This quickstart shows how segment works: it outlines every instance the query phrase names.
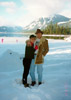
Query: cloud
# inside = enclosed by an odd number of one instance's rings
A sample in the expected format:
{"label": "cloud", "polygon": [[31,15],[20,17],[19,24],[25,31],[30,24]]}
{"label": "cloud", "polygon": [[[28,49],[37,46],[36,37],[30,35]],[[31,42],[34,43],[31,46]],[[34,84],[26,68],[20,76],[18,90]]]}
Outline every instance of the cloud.
{"label": "cloud", "polygon": [[17,25],[22,26],[24,27],[29,24],[34,20],[36,19],[30,14],[28,13],[26,14],[24,16],[24,14],[15,20],[15,25],[16,25],[19,26]]}
{"label": "cloud", "polygon": [[[68,13],[65,12],[67,7],[71,7],[69,5],[71,1],[69,0],[53,0],[55,1],[51,0],[20,0],[23,2],[23,6],[20,6],[22,7],[18,9],[22,10],[23,13],[21,17],[20,15],[20,18],[17,19],[15,23],[15,24],[23,26],[25,26],[32,22],[34,20],[40,17],[47,17],[54,14],[59,13],[63,15],[63,14],[66,15],[66,14],[71,15],[69,14],[70,12],[69,10]],[[25,9],[27,13],[25,14],[24,15],[24,11]]]}
{"label": "cloud", "polygon": [[71,0],[22,0],[22,2],[26,5],[27,5],[26,9],[27,9],[29,13],[30,11],[31,15],[33,15],[35,17],[39,17],[43,16],[43,17],[55,14],[55,13],[59,13],[65,9],[66,6],[67,8],[67,3],[70,3],[71,1]]}
{"label": "cloud", "polygon": [[13,8],[6,8],[6,12],[8,12],[9,14],[13,14],[17,11]]}
{"label": "cloud", "polygon": [[15,24],[15,23],[10,21],[9,19],[8,21],[8,18],[1,16],[0,17],[0,26],[14,26]]}
{"label": "cloud", "polygon": [[[66,16],[67,13],[67,17],[71,16],[69,13],[71,12],[69,9],[71,9],[71,4],[70,6],[71,0],[21,0],[23,3],[23,7],[22,5],[21,9],[23,12],[23,16],[22,16],[16,20],[19,20],[17,21],[16,22],[17,25],[25,26],[29,24],[31,22],[37,18],[43,17],[47,17],[54,14],[58,13]],[[24,8],[28,13],[26,14],[24,14]],[[25,4],[25,8],[24,6]]]}
{"label": "cloud", "polygon": [[16,6],[14,2],[0,2],[0,6],[9,7],[15,7]]}
{"label": "cloud", "polygon": [[71,0],[67,5],[65,9],[64,9],[59,13],[67,17],[71,18]]}
{"label": "cloud", "polygon": [[71,18],[71,12],[70,14],[71,10],[71,9],[69,10],[65,10],[60,13],[61,14],[67,17]]}
{"label": "cloud", "polygon": [[0,16],[0,26],[2,26],[6,24],[7,22],[7,20],[2,16]]}
{"label": "cloud", "polygon": [[[27,25],[34,20],[41,17],[47,17],[54,14],[58,13],[64,15],[68,17],[71,17],[71,0],[19,0],[22,2],[20,6],[17,2],[9,1],[11,2],[0,2],[0,7],[4,7],[6,12],[7,12],[7,16],[6,16],[2,18],[2,16],[0,17],[0,21],[1,23],[0,24],[5,24],[3,23],[7,24],[5,23],[11,24],[23,26],[26,26]],[[13,16],[10,15],[13,14]],[[7,18],[8,16],[8,20]]]}
{"label": "cloud", "polygon": [[11,14],[15,13],[16,9],[16,5],[15,2],[0,2],[0,6],[5,7],[5,11],[10,14]]}

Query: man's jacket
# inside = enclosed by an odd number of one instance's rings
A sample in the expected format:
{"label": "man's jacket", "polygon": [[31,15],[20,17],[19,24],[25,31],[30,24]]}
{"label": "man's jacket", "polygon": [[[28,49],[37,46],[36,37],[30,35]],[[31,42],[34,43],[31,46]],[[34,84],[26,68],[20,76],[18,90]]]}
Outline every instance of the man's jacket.
{"label": "man's jacket", "polygon": [[38,48],[38,52],[36,56],[35,63],[36,64],[42,64],[44,61],[44,57],[48,52],[49,51],[48,40],[46,40],[43,36],[40,40],[40,42]]}

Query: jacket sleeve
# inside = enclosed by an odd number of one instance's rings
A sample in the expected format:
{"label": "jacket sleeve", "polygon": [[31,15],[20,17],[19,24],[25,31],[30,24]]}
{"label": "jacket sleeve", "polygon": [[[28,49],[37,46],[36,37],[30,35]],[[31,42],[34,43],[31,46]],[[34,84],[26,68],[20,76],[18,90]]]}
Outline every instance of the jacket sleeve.
{"label": "jacket sleeve", "polygon": [[46,55],[49,51],[48,39],[47,41],[46,39],[43,45],[43,53],[42,51],[43,56],[47,56]]}

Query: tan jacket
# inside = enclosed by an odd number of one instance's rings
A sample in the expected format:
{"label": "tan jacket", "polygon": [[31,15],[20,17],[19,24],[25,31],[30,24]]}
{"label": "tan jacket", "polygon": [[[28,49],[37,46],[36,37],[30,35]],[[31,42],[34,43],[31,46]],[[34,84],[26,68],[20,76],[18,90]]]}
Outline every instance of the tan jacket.
{"label": "tan jacket", "polygon": [[35,60],[35,64],[42,64],[44,61],[44,57],[48,52],[49,51],[48,40],[46,40],[43,36],[40,40],[40,42],[38,48],[38,52]]}

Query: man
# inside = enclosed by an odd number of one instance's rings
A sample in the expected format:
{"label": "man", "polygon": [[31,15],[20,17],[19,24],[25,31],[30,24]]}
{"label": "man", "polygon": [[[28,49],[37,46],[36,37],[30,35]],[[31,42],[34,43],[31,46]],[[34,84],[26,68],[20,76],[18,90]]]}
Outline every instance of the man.
{"label": "man", "polygon": [[[24,69],[22,81],[25,87],[29,87],[29,84],[27,83],[27,79],[29,72],[30,67],[32,59],[34,59],[34,54],[35,50],[34,47],[34,43],[36,39],[36,36],[32,35],[30,35],[29,40],[26,41],[25,55],[24,60],[23,58],[23,63]],[[31,53],[30,54],[30,52],[31,52]]]}
{"label": "man", "polygon": [[37,66],[38,80],[38,85],[41,85],[42,83],[42,75],[43,69],[43,65],[44,59],[43,61],[44,55],[45,57],[49,50],[48,41],[49,40],[46,40],[43,36],[42,38],[43,32],[39,29],[37,29],[36,33],[35,33],[37,38],[34,44],[34,46],[36,49],[35,53],[33,54],[35,55],[34,60],[33,58],[31,63],[30,70],[30,75],[32,80],[32,84],[30,85],[34,86],[36,84],[35,73],[35,67]]}

